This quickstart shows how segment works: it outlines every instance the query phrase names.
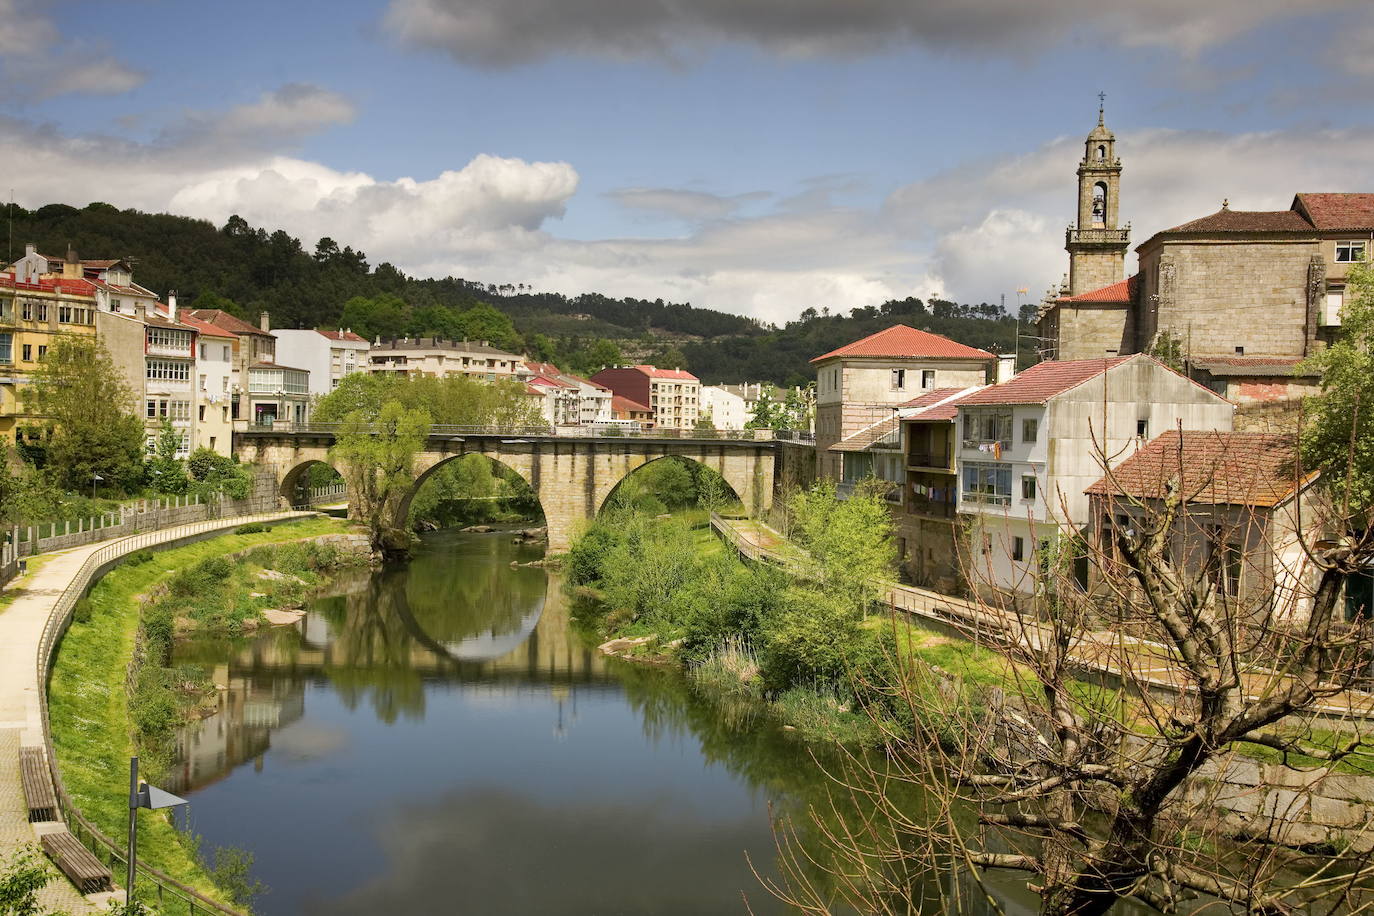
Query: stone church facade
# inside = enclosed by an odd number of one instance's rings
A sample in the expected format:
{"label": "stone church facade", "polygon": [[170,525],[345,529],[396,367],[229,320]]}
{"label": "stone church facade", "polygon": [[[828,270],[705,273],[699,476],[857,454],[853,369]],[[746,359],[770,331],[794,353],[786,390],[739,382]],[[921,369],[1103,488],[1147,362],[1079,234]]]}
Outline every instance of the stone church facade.
{"label": "stone church facade", "polygon": [[1158,232],[1137,247],[1139,272],[1128,278],[1123,273],[1130,226],[1118,228],[1121,163],[1100,113],[1099,123],[1087,137],[1084,158],[1079,164],[1078,223],[1066,233],[1070,267],[1067,283],[1042,305],[1039,330],[1045,358],[1066,360],[1109,357],[1171,347],[1180,355],[1187,373],[1239,405],[1292,400],[1314,390],[1316,379],[1300,375],[1300,361],[1328,344],[1338,330],[1348,268],[1369,258],[1374,246],[1374,193],[1298,193],[1286,211],[1233,211],[1225,201],[1218,212]]}

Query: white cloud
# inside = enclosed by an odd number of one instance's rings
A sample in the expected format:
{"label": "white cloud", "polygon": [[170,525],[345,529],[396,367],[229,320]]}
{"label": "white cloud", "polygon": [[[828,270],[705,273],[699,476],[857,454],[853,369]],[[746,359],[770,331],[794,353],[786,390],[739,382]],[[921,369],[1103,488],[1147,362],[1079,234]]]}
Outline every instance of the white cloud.
{"label": "white cloud", "polygon": [[1329,10],[1362,9],[1366,0],[1140,0],[1129,3],[1105,3],[1100,0],[984,0],[975,4],[957,0],[791,0],[785,4],[770,0],[598,0],[391,0],[385,18],[386,27],[405,42],[442,51],[464,62],[488,66],[506,66],[560,54],[622,59],[657,59],[674,61],[717,43],[746,43],[785,57],[808,57],[857,54],[900,45],[917,45],[939,50],[1014,51],[1022,54],[1059,45],[1069,32],[1089,32],[1117,45],[1163,47],[1190,55],[1266,23]]}
{"label": "white cloud", "polygon": [[44,4],[27,0],[0,0],[0,72],[10,93],[28,95],[40,101],[71,93],[112,95],[124,93],[141,85],[146,79],[146,74],[109,54],[102,44],[84,38],[63,42],[61,33],[50,16],[45,14]]}
{"label": "white cloud", "polygon": [[[309,246],[325,234],[420,276],[456,275],[493,283],[527,283],[544,290],[669,299],[785,322],[809,306],[840,311],[911,295],[994,302],[1026,285],[1035,299],[1067,269],[1062,230],[1074,217],[1076,164],[1083,151],[1080,139],[1062,136],[1024,153],[966,163],[892,191],[880,207],[843,206],[814,188],[835,186],[839,178],[745,195],[752,206],[698,189],[638,188],[609,193],[626,206],[672,215],[684,222],[679,238],[627,237],[585,241],[559,237],[556,222],[575,202],[580,178],[573,164],[480,155],[432,177],[386,179],[333,168],[264,148],[262,137],[295,138],[352,116],[348,102],[319,89],[293,86],[217,116],[201,113],[149,145],[96,136],[66,136],[53,129],[0,118],[0,154],[23,204],[104,200],[120,206],[182,213],[222,223],[233,212],[266,229],[284,228]],[[1132,221],[1134,244],[1163,228],[1215,211],[1226,196],[1235,209],[1285,208],[1296,191],[1366,190],[1374,186],[1373,129],[1296,130],[1236,135],[1155,129],[1120,136],[1123,217]]]}

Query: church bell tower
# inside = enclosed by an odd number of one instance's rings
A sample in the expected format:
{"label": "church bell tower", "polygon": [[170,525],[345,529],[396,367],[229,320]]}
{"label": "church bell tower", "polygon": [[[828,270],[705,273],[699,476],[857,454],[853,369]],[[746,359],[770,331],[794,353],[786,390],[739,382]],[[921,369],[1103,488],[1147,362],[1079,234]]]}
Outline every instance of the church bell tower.
{"label": "church bell tower", "polygon": [[[1070,256],[1069,295],[1077,295],[1117,283],[1124,278],[1125,258],[1129,243],[1129,223],[1118,229],[1121,162],[1115,154],[1115,135],[1104,125],[1104,107],[1100,104],[1098,125],[1086,136],[1084,156],[1077,168],[1078,182],[1077,224],[1069,227],[1066,234],[1066,248]],[[1099,94],[1100,103],[1106,96]]]}

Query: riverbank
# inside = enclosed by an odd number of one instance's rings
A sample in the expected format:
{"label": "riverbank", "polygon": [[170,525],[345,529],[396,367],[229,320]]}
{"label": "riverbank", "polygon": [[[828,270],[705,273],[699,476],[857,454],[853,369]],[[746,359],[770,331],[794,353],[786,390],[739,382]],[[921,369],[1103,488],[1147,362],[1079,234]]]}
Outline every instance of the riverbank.
{"label": "riverbank", "polygon": [[[172,676],[130,673],[130,661],[145,650],[138,642],[144,599],[175,576],[182,576],[199,565],[244,551],[350,532],[350,526],[335,519],[311,519],[225,535],[159,552],[135,554],[101,578],[92,589],[84,608],[61,644],[51,680],[49,709],[54,746],[66,787],[79,808],[108,836],[120,836],[127,828],[127,785],[110,775],[127,771],[128,757],[136,752],[137,716],[145,718],[144,726],[173,718],[186,708],[165,691],[177,691],[185,684]],[[213,898],[229,903],[228,894],[215,886],[197,856],[193,839],[177,832],[165,817],[146,812],[139,820],[140,858]],[[230,625],[250,619],[248,611],[259,599],[222,604],[205,617],[207,624],[217,619]],[[197,683],[190,672],[184,672],[187,683]],[[182,589],[194,584],[186,577]],[[140,699],[139,681],[145,681]]]}

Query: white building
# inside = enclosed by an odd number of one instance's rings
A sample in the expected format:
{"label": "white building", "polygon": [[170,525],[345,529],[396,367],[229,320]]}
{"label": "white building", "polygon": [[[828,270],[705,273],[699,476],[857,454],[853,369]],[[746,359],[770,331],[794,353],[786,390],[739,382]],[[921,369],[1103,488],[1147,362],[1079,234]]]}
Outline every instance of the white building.
{"label": "white building", "polygon": [[[1231,431],[1234,406],[1220,396],[1143,354],[1126,357],[1041,363],[1006,381],[962,397],[958,402],[955,449],[959,513],[970,522],[965,566],[973,589],[1032,593],[1041,552],[1065,534],[1080,533],[1090,521],[1087,488],[1160,432],[1173,429]],[[1086,562],[1077,571],[1086,582]]]}
{"label": "white building", "polygon": [[195,369],[195,399],[196,421],[193,433],[193,448],[204,447],[226,456],[232,453],[232,437],[233,419],[231,415],[232,398],[235,381],[233,358],[235,335],[214,325],[188,315],[180,317],[181,322],[197,331],[197,355]]}
{"label": "white building", "polygon": [[588,425],[612,419],[611,405],[612,392],[607,388],[583,378],[563,372],[553,364],[523,360],[517,374],[532,391],[538,392],[541,399],[541,413],[547,421],[554,425],[565,426]]}
{"label": "white building", "polygon": [[286,365],[309,371],[309,393],[313,396],[325,396],[334,390],[343,378],[356,372],[368,372],[370,344],[367,340],[349,330],[314,330],[273,329],[271,333],[276,337],[276,359]]}
{"label": "white building", "polygon": [[523,357],[494,348],[486,341],[449,340],[438,338],[401,338],[385,342],[374,342],[369,351],[369,371],[375,374],[420,374],[441,377],[460,374],[489,381],[504,377],[516,377],[520,369]]}
{"label": "white building", "polygon": [[748,408],[744,398],[720,386],[702,386],[700,396],[701,415],[708,417],[716,428],[722,430],[742,430],[751,417],[751,412]]}

